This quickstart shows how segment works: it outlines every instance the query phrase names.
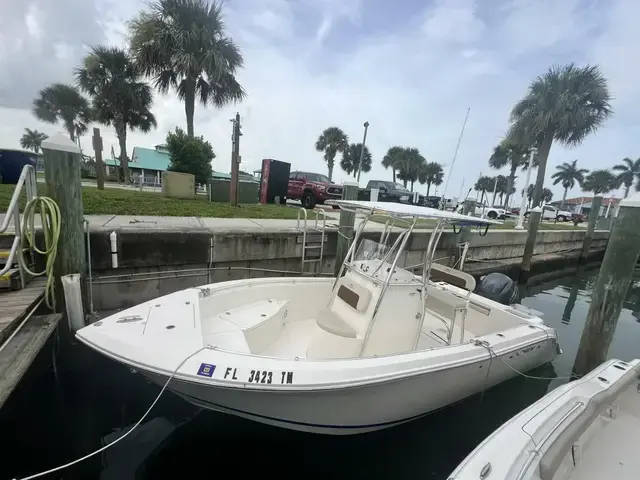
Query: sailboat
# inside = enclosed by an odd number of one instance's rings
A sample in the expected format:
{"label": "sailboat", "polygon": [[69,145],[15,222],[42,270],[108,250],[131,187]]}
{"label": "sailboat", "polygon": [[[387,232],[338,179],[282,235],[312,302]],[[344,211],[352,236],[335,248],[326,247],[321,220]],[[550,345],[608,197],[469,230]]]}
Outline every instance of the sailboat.
{"label": "sailboat", "polygon": [[[560,351],[555,330],[545,325],[540,315],[519,305],[503,305],[474,293],[475,279],[470,274],[434,262],[434,254],[442,232],[449,225],[485,229],[499,222],[425,207],[392,203],[342,200],[334,202],[341,208],[362,217],[338,275],[334,278],[293,277],[289,276],[235,280],[189,288],[137,305],[78,330],[76,337],[89,347],[132,368],[198,406],[289,429],[339,435],[363,433],[392,427],[415,419],[477,393],[517,374],[551,361]],[[419,276],[401,266],[404,252],[419,221],[432,220],[433,228],[424,256],[424,268]],[[366,223],[377,217],[387,219],[379,236],[364,232]]]}

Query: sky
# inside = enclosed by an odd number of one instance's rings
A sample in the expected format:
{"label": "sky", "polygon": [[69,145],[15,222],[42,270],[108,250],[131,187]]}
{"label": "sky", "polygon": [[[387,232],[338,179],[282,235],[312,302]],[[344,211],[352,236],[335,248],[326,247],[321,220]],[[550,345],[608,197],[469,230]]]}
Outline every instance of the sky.
{"label": "sky", "polygon": [[[313,146],[320,132],[331,125],[341,127],[353,142],[362,142],[363,122],[369,121],[367,144],[374,158],[371,172],[361,175],[361,184],[370,179],[391,179],[391,173],[379,164],[388,148],[394,145],[417,147],[428,160],[444,164],[446,197],[455,197],[473,186],[480,174],[495,175],[487,163],[493,147],[505,136],[511,107],[526,94],[529,83],[554,63],[600,64],[613,96],[614,116],[582,145],[569,149],[555,143],[550,151],[546,184],[560,200],[563,190],[549,179],[558,164],[576,159],[584,169],[609,168],[625,157],[639,158],[640,116],[640,86],[636,51],[640,35],[636,19],[640,17],[639,0],[225,0],[224,11],[227,32],[241,48],[245,65],[237,77],[248,93],[246,101],[221,109],[196,105],[195,132],[211,142],[215,150],[214,171],[230,171],[232,117],[239,111],[243,128],[241,142],[242,170],[258,170],[264,157],[290,162],[293,169],[326,173],[326,163]],[[53,82],[73,82],[73,71],[92,45],[126,45],[127,23],[147,2],[138,0],[0,0],[0,147],[17,148],[25,126],[51,135],[62,131],[61,126],[42,123],[31,114],[31,104],[40,89]],[[159,127],[147,135],[131,131],[128,136],[129,156],[134,146],[151,147],[164,141],[169,130],[186,126],[183,104],[172,94],[156,95],[153,109]],[[118,148],[114,129],[100,125],[106,152]],[[470,113],[455,163],[453,154],[468,109]],[[350,179],[337,165],[333,180],[340,182]],[[84,148],[91,148],[88,134],[81,139]],[[515,184],[519,190],[525,182],[521,173]],[[578,186],[568,196],[581,195]],[[415,187],[424,194],[427,186]]]}

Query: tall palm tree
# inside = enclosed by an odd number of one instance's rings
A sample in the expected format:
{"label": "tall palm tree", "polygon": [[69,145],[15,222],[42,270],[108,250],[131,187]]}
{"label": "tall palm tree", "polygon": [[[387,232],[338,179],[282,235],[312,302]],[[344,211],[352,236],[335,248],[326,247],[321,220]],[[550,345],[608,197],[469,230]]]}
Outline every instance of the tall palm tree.
{"label": "tall palm tree", "polygon": [[[538,77],[530,84],[527,94],[513,108],[510,115],[511,124],[509,138],[517,139],[520,144],[529,144],[538,147],[539,164],[533,201],[535,205],[539,204],[546,172],[546,164],[553,141],[557,141],[568,146],[578,145],[589,135],[595,132],[612,114],[610,102],[611,98],[606,79],[602,74],[598,66],[577,67],[573,64],[562,66],[551,66],[544,75]],[[536,233],[537,226],[529,228],[532,235]]]}
{"label": "tall palm tree", "polygon": [[[541,200],[548,204],[552,200],[553,196],[553,192],[548,188],[544,187],[542,190]],[[530,184],[527,188],[527,196],[529,207],[531,204],[534,196],[535,190],[535,184]]]}
{"label": "tall palm tree", "polygon": [[41,120],[53,124],[62,123],[71,140],[75,142],[77,138],[88,130],[88,124],[91,120],[91,113],[87,99],[81,95],[79,91],[74,87],[69,85],[57,83],[48,86],[38,92],[38,96],[33,103],[33,112],[36,117]]}
{"label": "tall palm tree", "polygon": [[564,206],[568,190],[575,186],[576,182],[581,186],[584,180],[584,175],[588,173],[588,169],[577,168],[577,160],[574,160],[570,163],[564,162],[562,165],[556,166],[557,171],[550,177],[554,179],[553,184],[554,185],[561,183],[564,189],[563,196],[560,206],[561,210]]}
{"label": "tall palm tree", "polygon": [[527,165],[530,153],[530,147],[519,144],[507,138],[494,148],[493,152],[489,159],[489,166],[495,169],[500,169],[509,165],[508,185],[505,186],[506,199],[505,200],[505,205],[509,203],[510,192],[515,184],[516,173],[518,169]]}
{"label": "tall palm tree", "polygon": [[474,190],[481,192],[480,203],[482,204],[486,193],[493,190],[494,186],[495,179],[491,177],[487,176],[481,176],[476,182],[474,186]]}
{"label": "tall palm tree", "polygon": [[617,179],[618,185],[625,185],[625,193],[624,197],[627,198],[630,188],[636,179],[639,179],[639,180],[636,184],[636,190],[640,192],[640,162],[640,158],[636,159],[635,161],[627,157],[622,160],[622,164],[613,165],[613,170],[618,171]]}
{"label": "tall palm tree", "polygon": [[46,140],[49,136],[45,134],[36,130],[32,130],[28,128],[24,128],[25,132],[22,136],[20,140],[20,144],[22,148],[26,149],[33,150],[34,153],[38,154],[40,150],[42,141]]}
{"label": "tall palm tree", "polygon": [[324,152],[324,158],[327,164],[329,181],[331,181],[334,167],[335,158],[338,152],[345,152],[349,144],[347,135],[337,126],[326,128],[316,141],[315,147],[318,152]]}
{"label": "tall palm tree", "polygon": [[616,183],[617,183],[615,175],[609,169],[602,169],[598,170],[595,170],[589,173],[585,178],[581,188],[585,191],[592,192],[596,195],[607,193],[616,188]]}
{"label": "tall palm tree", "polygon": [[382,165],[385,169],[390,168],[392,169],[393,178],[393,182],[396,183],[397,165],[402,162],[402,158],[406,153],[406,149],[403,147],[397,146],[393,146],[389,148],[382,161]]}
{"label": "tall palm tree", "polygon": [[411,190],[412,192],[416,181],[419,181],[420,175],[427,163],[425,159],[417,148],[407,147],[401,159],[396,168],[398,169],[397,178],[403,181],[404,186],[406,187],[408,182],[411,182]]}
{"label": "tall palm tree", "polygon": [[130,42],[133,55],[145,75],[153,77],[155,86],[163,93],[167,93],[171,87],[176,90],[179,99],[184,100],[188,135],[194,137],[194,114],[196,95],[203,105],[211,103],[217,107],[221,107],[245,99],[246,93],[236,79],[234,74],[243,66],[243,59],[239,49],[225,31],[220,2],[204,0],[155,0],[130,23]]}
{"label": "tall palm tree", "polygon": [[367,172],[371,171],[372,158],[371,153],[365,145],[364,148],[364,152],[362,160],[362,165],[360,165],[360,157],[363,145],[360,143],[351,143],[345,150],[344,148],[342,159],[340,163],[341,168],[348,174],[353,173],[354,178],[357,178],[358,171]]}
{"label": "tall palm tree", "polygon": [[81,66],[75,70],[76,79],[81,89],[91,97],[95,120],[106,125],[114,125],[120,148],[120,165],[121,177],[125,183],[129,183],[129,176],[127,148],[126,142],[128,129],[141,131],[146,133],[157,126],[156,120],[150,109],[153,102],[153,95],[151,87],[143,80],[142,72],[124,50],[116,47],[97,46],[85,58]]}
{"label": "tall palm tree", "polygon": [[429,196],[430,190],[431,185],[439,186],[443,183],[444,173],[442,166],[436,162],[426,162],[420,172],[419,171],[418,179],[421,184],[427,184],[427,190],[426,195]]}

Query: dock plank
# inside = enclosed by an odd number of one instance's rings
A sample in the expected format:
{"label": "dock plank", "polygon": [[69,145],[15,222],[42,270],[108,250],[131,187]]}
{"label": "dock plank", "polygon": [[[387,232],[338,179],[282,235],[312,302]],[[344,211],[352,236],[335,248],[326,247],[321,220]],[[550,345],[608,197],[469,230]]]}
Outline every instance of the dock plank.
{"label": "dock plank", "polygon": [[46,315],[35,315],[28,319],[24,325],[16,334],[0,353],[0,408],[18,384],[62,318],[63,314],[50,314]]}
{"label": "dock plank", "polygon": [[29,282],[24,289],[12,291],[6,291],[0,292],[0,345],[6,340],[34,306],[44,297],[46,278],[42,277],[38,277]]}

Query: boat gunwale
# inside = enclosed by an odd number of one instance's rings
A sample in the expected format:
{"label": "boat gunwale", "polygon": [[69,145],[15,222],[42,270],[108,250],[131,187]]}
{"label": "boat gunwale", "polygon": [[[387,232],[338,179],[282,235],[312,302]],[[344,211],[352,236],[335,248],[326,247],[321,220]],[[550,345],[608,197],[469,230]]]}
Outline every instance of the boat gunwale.
{"label": "boat gunwale", "polygon": [[[109,358],[129,367],[165,377],[173,376],[171,381],[175,380],[198,385],[206,385],[210,387],[261,391],[270,392],[282,392],[323,390],[327,391],[387,384],[391,382],[409,379],[474,364],[490,361],[501,361],[494,356],[501,357],[513,352],[534,345],[543,344],[551,341],[557,344],[557,337],[549,335],[547,330],[540,328],[542,335],[525,343],[520,343],[508,349],[497,350],[495,346],[491,345],[492,354],[488,354],[486,347],[478,346],[478,353],[456,361],[443,363],[399,372],[392,372],[362,380],[349,379],[345,381],[336,380],[322,383],[309,383],[292,385],[286,384],[257,384],[214,378],[203,378],[193,374],[178,373],[184,366],[183,364],[178,371],[171,371],[136,362],[114,354],[83,338],[79,338],[83,343]],[[343,359],[305,359],[306,365],[321,365],[325,366],[329,363],[342,363],[347,362],[351,364],[361,361],[379,360],[382,358],[413,355],[427,352],[433,349],[415,351],[381,357],[374,357]],[[225,357],[243,356],[258,359],[268,359],[280,362],[294,363],[302,360],[283,359],[276,357],[269,357],[225,351],[204,346],[199,349],[202,351],[207,350],[221,354]],[[453,345],[442,347],[452,350],[470,346],[474,346],[471,340],[481,340],[485,337],[477,337],[462,344]],[[215,360],[217,365],[219,361]]]}

